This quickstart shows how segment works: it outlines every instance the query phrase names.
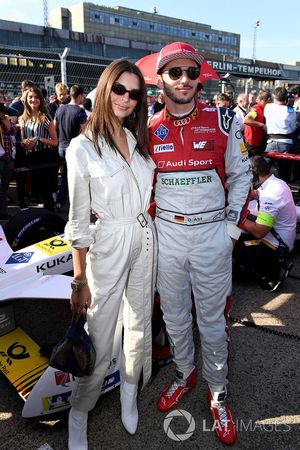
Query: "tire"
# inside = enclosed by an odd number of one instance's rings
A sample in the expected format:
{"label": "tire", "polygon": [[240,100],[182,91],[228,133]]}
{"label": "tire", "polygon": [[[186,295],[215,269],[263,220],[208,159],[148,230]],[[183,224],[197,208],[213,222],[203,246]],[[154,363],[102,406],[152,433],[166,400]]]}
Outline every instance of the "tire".
{"label": "tire", "polygon": [[14,251],[19,250],[33,244],[53,236],[63,233],[66,222],[61,216],[45,209],[35,208],[29,208],[16,214],[8,221],[4,227],[4,231],[8,242]]}

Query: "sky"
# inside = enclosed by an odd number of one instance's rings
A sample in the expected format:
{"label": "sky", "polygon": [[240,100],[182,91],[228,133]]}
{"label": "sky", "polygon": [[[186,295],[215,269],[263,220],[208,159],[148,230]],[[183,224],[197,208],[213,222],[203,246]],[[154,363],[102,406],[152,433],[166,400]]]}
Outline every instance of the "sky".
{"label": "sky", "polygon": [[[148,12],[155,6],[159,14],[210,25],[214,29],[238,33],[241,37],[240,56],[246,58],[252,58],[253,54],[254,28],[255,23],[259,20],[260,24],[256,29],[256,38],[255,55],[256,59],[274,62],[287,62],[300,61],[299,5],[299,0],[289,0],[286,10],[281,2],[280,7],[275,0],[264,0],[250,3],[239,0],[213,0],[209,1],[197,0],[163,0],[159,2],[143,0],[110,0],[94,1],[90,0],[91,3],[112,7],[121,6]],[[0,0],[0,19],[29,23],[37,25],[43,25],[43,0]],[[74,4],[80,3],[80,0],[48,0],[48,11],[61,7],[68,7]],[[186,5],[192,5],[189,9]]]}

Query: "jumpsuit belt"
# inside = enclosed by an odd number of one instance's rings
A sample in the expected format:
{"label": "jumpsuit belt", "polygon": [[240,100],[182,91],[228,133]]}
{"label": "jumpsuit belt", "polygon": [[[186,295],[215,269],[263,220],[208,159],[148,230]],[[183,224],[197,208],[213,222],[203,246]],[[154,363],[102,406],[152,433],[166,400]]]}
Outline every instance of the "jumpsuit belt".
{"label": "jumpsuit belt", "polygon": [[181,225],[188,226],[193,226],[216,222],[225,220],[225,208],[220,208],[215,210],[207,211],[196,213],[185,214],[168,210],[163,209],[157,206],[156,209],[156,218],[169,222],[174,223]]}
{"label": "jumpsuit belt", "polygon": [[149,214],[146,212],[142,213],[139,213],[137,216],[133,217],[127,217],[115,219],[111,219],[99,218],[99,225],[109,225],[118,224],[122,225],[133,224],[137,222],[139,222],[142,227],[143,228],[147,226],[148,224]]}

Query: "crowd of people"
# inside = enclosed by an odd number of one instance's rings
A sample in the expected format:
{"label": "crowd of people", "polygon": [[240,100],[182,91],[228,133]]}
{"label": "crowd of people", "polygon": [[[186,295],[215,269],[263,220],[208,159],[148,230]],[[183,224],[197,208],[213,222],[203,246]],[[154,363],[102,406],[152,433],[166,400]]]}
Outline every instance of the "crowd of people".
{"label": "crowd of people", "polygon": [[[22,97],[12,104],[15,116],[4,107],[0,110],[1,214],[6,214],[5,199],[13,168],[14,148],[17,156],[16,166],[26,164],[34,169],[31,176],[16,175],[20,207],[25,205],[26,194],[40,196],[45,208],[61,210],[69,196],[69,217],[65,235],[72,247],[74,271],[72,283],[71,310],[78,315],[87,310],[88,330],[97,352],[94,375],[77,379],[72,394],[69,418],[69,450],[84,450],[88,449],[87,428],[88,414],[97,402],[106,370],[110,364],[115,327],[122,301],[124,331],[120,394],[122,423],[129,434],[135,434],[139,419],[137,400],[139,381],[142,374],[144,387],[151,375],[151,316],[155,286],[158,291],[175,367],[174,379],[162,392],[157,402],[159,411],[167,412],[178,405],[182,397],[196,386],[197,376],[192,327],[192,302],[195,306],[203,359],[202,375],[208,386],[208,400],[217,437],[223,444],[233,444],[236,439],[236,428],[228,403],[228,338],[224,313],[232,285],[232,259],[247,270],[256,258],[258,262],[254,272],[269,290],[276,290],[288,272],[287,257],[294,245],[296,224],[296,208],[287,182],[292,173],[288,166],[279,166],[279,178],[272,173],[270,159],[263,156],[265,151],[293,153],[299,151],[299,91],[297,87],[290,94],[282,87],[249,95],[240,94],[235,105],[232,93],[217,93],[214,108],[201,98],[201,86],[198,81],[203,58],[190,44],[175,42],[160,49],[156,65],[157,89],[147,88],[139,67],[124,59],[114,61],[104,71],[93,94],[93,104],[85,101],[82,87],[75,85],[69,90],[62,83],[56,84],[56,96],[47,104],[40,90],[29,83],[22,82]],[[97,219],[95,227],[89,228],[91,210]],[[148,213],[151,200],[156,204],[154,218]],[[60,187],[58,183],[58,161],[63,166]]]}
{"label": "crowd of people", "polygon": [[[10,180],[14,178],[17,186],[17,201],[20,209],[26,208],[32,204],[40,204],[50,211],[61,211],[68,197],[67,180],[67,171],[65,161],[65,151],[71,140],[83,131],[87,120],[87,115],[91,113],[85,110],[83,104],[85,100],[83,88],[77,85],[71,86],[70,90],[62,83],[58,83],[55,87],[55,95],[48,99],[43,90],[36,87],[31,80],[23,80],[21,84],[21,93],[9,106],[4,91],[0,91],[0,186],[0,220],[8,220],[10,216],[7,210],[7,199]],[[59,184],[59,169],[61,174],[61,181]],[[91,108],[88,102],[86,107]]]}

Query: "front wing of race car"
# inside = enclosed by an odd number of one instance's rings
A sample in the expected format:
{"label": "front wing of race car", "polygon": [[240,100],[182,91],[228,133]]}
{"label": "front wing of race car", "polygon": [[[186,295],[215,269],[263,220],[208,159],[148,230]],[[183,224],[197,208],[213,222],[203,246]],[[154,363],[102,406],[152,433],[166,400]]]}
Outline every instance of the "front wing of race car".
{"label": "front wing of race car", "polygon": [[[40,299],[70,299],[71,291],[70,285],[71,277],[63,274],[72,271],[72,256],[70,244],[61,236],[55,236],[14,252],[8,244],[2,228],[0,227],[0,370],[14,387],[25,402],[21,416],[28,418],[38,417],[55,413],[70,408],[69,401],[74,381],[74,377],[48,366],[48,358],[40,355],[40,346],[21,328],[15,322],[13,304],[16,299],[36,299],[36,302]],[[103,393],[109,391],[120,384],[120,367],[122,340],[122,310],[120,310],[114,341],[113,354],[102,388]]]}

